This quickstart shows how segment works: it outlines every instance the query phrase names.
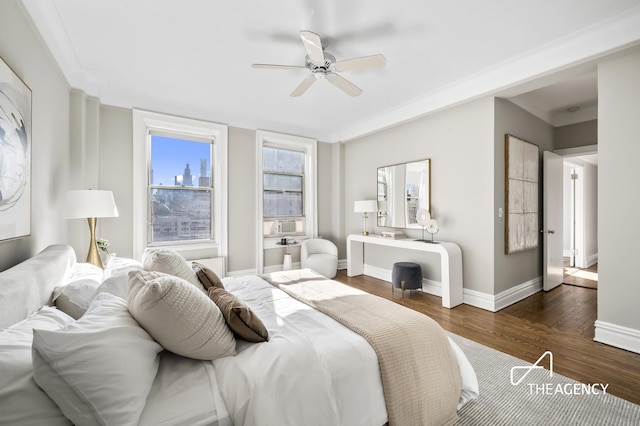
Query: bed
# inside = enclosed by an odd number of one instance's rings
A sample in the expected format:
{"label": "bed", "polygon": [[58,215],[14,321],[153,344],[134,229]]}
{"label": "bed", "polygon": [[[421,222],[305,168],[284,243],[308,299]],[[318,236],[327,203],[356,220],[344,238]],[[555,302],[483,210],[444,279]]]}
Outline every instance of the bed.
{"label": "bed", "polygon": [[[151,288],[178,283],[192,296],[207,301],[206,308],[216,305],[205,296],[207,288],[178,254],[160,265],[119,258],[112,260],[104,271],[76,261],[74,251],[67,245],[55,245],[17,266],[0,273],[0,417],[9,424],[32,425],[104,424],[177,425],[368,425],[403,424],[402,415],[389,410],[389,390],[377,346],[325,311],[323,299],[347,299],[326,293],[327,287],[351,294],[352,289],[307,270],[261,276],[226,277],[219,284],[253,315],[268,331],[268,341],[256,344],[224,329],[212,348],[190,340],[193,336],[183,330],[193,324],[178,324],[182,319],[159,313],[138,300]],[[428,423],[439,424],[455,422],[455,411],[479,394],[476,376],[464,353],[447,337],[447,356],[454,360],[457,378],[453,417],[429,417]],[[430,395],[416,395],[420,401],[437,399],[447,384]],[[198,305],[191,302],[181,305],[187,310],[198,311]],[[404,388],[412,385],[403,378]],[[181,294],[178,301],[190,300]],[[230,334],[234,342],[227,346]],[[198,317],[209,316],[209,310]]]}

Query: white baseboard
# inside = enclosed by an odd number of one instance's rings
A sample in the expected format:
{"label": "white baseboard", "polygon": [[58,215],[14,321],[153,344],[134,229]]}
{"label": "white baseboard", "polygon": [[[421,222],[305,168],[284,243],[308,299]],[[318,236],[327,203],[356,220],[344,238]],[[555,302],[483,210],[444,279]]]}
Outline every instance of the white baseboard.
{"label": "white baseboard", "polygon": [[338,269],[341,270],[346,270],[348,266],[347,261],[347,259],[342,259],[338,261]]}
{"label": "white baseboard", "polygon": [[598,262],[598,253],[596,253],[588,255],[586,260],[587,262],[587,268],[592,266]]}
{"label": "white baseboard", "polygon": [[469,289],[463,289],[463,303],[494,312],[496,312],[522,300],[542,290],[542,278],[538,277],[501,292],[496,295],[493,295]]}
{"label": "white baseboard", "polygon": [[640,330],[622,326],[598,320],[595,320],[595,335],[594,340],[612,346],[640,354]]}
{"label": "white baseboard", "polygon": [[542,277],[538,277],[501,292],[495,296],[495,311],[498,311],[504,308],[520,301],[542,290]]}
{"label": "white baseboard", "polygon": [[495,312],[495,303],[494,296],[486,293],[473,290],[469,289],[463,289],[463,303],[493,312]]}

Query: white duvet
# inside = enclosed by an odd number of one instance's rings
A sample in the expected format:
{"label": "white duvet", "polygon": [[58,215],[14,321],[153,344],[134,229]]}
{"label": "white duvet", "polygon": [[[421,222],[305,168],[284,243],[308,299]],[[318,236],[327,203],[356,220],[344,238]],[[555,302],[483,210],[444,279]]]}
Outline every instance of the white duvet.
{"label": "white duvet", "polygon": [[[269,343],[252,344],[238,340],[237,355],[214,361],[219,387],[231,417],[236,425],[382,425],[387,422],[387,416],[376,354],[365,339],[323,314],[294,299],[257,276],[223,279],[226,289],[248,304],[264,323],[270,334]],[[461,350],[451,341],[460,367],[463,389],[460,406],[478,395],[477,380],[473,369]]]}

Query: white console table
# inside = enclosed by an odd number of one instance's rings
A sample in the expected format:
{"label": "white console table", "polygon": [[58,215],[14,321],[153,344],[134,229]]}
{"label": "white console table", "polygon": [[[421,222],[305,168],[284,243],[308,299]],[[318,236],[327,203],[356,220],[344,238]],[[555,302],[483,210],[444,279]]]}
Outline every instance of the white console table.
{"label": "white console table", "polygon": [[452,308],[463,302],[463,280],[462,257],[461,249],[457,244],[450,242],[429,243],[407,239],[393,239],[376,236],[370,236],[352,234],[347,237],[347,276],[363,275],[364,271],[364,244],[370,244],[436,253],[441,254],[442,306]]}

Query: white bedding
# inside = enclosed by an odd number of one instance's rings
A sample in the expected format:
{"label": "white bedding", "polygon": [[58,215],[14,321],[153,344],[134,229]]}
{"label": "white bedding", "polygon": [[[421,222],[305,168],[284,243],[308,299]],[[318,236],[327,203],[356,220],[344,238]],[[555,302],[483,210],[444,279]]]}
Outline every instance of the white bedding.
{"label": "white bedding", "polygon": [[[237,340],[237,354],[211,362],[184,358],[166,351],[161,352],[159,368],[139,421],[140,425],[286,425],[382,425],[388,421],[376,354],[366,340],[327,316],[298,301],[256,276],[223,279],[226,289],[250,306],[268,329],[270,337],[267,343],[253,343]],[[0,333],[0,423],[23,424],[70,424],[53,401],[33,381],[31,349],[32,329],[58,330],[73,322],[71,317],[52,307],[44,307],[23,321]],[[474,371],[461,350],[451,341],[460,369],[463,382],[460,405],[477,396],[478,388]],[[105,273],[99,291],[126,297],[127,287],[126,270],[140,268],[136,265],[124,264],[110,274]],[[78,279],[84,279],[89,271],[76,268]]]}
{"label": "white bedding", "polygon": [[[274,424],[283,425],[382,425],[388,420],[376,354],[365,339],[325,315],[290,297],[257,276],[222,279],[225,288],[248,304],[257,314],[269,330],[270,338],[268,343],[254,344],[238,341],[237,355],[214,361],[221,391],[235,424],[254,425]],[[477,380],[473,369],[461,350],[450,340],[458,361],[463,382],[460,406],[478,395]]]}
{"label": "white bedding", "polygon": [[164,350],[160,355],[160,366],[139,422],[139,426],[174,426],[178,425],[201,426],[233,426],[224,402],[218,388],[216,375],[212,362],[191,359],[179,356]]}
{"label": "white bedding", "polygon": [[269,342],[253,344],[238,341],[236,356],[223,358],[214,361],[220,389],[235,425],[271,425],[383,425],[387,419],[376,355],[365,339],[323,314],[292,298],[257,276],[222,279],[225,288],[248,304],[261,319],[269,331]]}

